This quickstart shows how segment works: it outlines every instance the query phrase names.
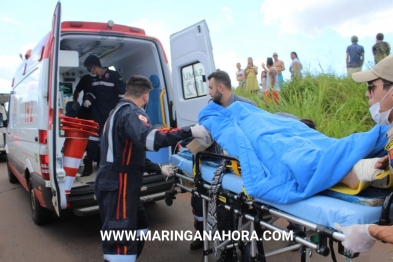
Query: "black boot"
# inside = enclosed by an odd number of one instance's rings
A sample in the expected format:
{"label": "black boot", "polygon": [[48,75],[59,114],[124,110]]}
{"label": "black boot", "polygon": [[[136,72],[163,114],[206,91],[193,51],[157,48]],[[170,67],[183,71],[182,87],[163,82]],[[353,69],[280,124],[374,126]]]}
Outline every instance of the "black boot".
{"label": "black boot", "polygon": [[203,243],[204,243],[203,241],[199,239],[195,239],[194,241],[190,243],[190,250],[197,250],[201,248],[203,248]]}
{"label": "black boot", "polygon": [[84,158],[86,159],[82,160],[84,161],[84,169],[81,176],[82,176],[82,177],[91,175],[93,172],[92,164],[92,160]]}

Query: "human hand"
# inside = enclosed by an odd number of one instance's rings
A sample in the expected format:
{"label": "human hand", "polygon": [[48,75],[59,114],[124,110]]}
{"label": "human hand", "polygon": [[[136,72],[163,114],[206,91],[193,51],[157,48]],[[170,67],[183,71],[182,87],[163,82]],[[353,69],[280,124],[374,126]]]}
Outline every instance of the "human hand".
{"label": "human hand", "polygon": [[78,102],[79,101],[73,101],[72,108],[72,109],[76,111],[77,110]]}
{"label": "human hand", "polygon": [[378,159],[374,166],[376,170],[377,169],[380,169],[385,170],[389,164],[389,159],[388,155],[387,155],[383,157],[379,159]]}
{"label": "human hand", "polygon": [[83,106],[86,106],[84,107],[89,108],[91,106],[91,102],[89,100],[85,100],[83,104]]}
{"label": "human hand", "polygon": [[350,226],[342,226],[335,222],[334,227],[338,230],[343,232],[345,236],[345,241],[342,242],[343,246],[348,249],[355,253],[362,252],[368,252],[377,240],[371,236],[368,230],[369,224],[357,224]]}
{"label": "human hand", "polygon": [[262,63],[261,66],[264,67],[265,67],[265,63]]}
{"label": "human hand", "polygon": [[202,144],[206,148],[213,144],[213,141],[210,134],[206,129],[204,126],[197,124],[196,125],[190,128],[192,133],[192,136],[197,139],[198,142]]}
{"label": "human hand", "polygon": [[164,176],[169,177],[173,176],[174,174],[173,166],[171,165],[163,165],[161,168],[161,172]]}

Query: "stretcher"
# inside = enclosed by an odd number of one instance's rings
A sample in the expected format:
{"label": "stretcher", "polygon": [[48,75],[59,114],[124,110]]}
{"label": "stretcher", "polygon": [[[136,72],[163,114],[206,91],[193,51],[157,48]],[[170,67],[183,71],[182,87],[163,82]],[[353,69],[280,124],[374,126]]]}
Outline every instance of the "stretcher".
{"label": "stretcher", "polygon": [[[207,204],[209,200],[208,190],[217,166],[217,159],[227,159],[227,173],[223,176],[219,199],[224,200],[218,202],[233,214],[237,219],[250,221],[245,227],[240,221],[237,229],[255,231],[259,234],[266,229],[277,231],[288,231],[273,225],[274,221],[279,218],[283,218],[300,225],[304,228],[304,232],[295,235],[294,241],[298,244],[266,253],[263,248],[263,241],[251,241],[251,261],[264,261],[271,256],[298,249],[301,253],[301,261],[311,261],[311,255],[313,251],[324,256],[331,256],[333,261],[336,261],[333,245],[334,241],[338,243],[338,252],[346,257],[346,262],[360,255],[344,249],[341,242],[345,240],[345,236],[333,228],[334,222],[342,225],[363,224],[373,223],[383,225],[389,225],[391,217],[391,204],[393,197],[393,192],[388,192],[381,206],[370,206],[349,202],[323,195],[317,195],[293,204],[275,204],[259,199],[253,199],[246,194],[243,185],[240,164],[236,158],[207,152],[199,152],[194,158],[188,150],[171,156],[170,163],[177,167],[174,184],[171,190],[166,193],[166,204],[171,206],[178,191],[174,188],[180,188],[182,193],[189,192],[203,199],[203,218],[204,230],[207,230],[206,224],[207,216]],[[204,240],[204,261],[208,261],[208,255],[217,251],[244,245],[241,241],[225,241],[215,248],[209,248],[209,242]],[[195,187],[191,188],[184,185],[186,181],[194,182]]]}

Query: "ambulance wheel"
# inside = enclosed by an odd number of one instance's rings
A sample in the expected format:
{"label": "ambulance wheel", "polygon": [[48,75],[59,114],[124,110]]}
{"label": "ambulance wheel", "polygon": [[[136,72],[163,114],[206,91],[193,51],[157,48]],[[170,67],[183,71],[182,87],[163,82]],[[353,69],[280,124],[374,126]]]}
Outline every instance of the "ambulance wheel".
{"label": "ambulance wheel", "polygon": [[11,184],[15,184],[19,182],[18,180],[12,172],[10,168],[9,167],[8,161],[7,160],[7,165],[8,179]]}
{"label": "ambulance wheel", "polygon": [[53,216],[53,212],[41,206],[39,202],[36,197],[32,184],[31,180],[29,180],[29,185],[30,201],[32,216],[33,221],[38,225],[42,225],[51,222]]}

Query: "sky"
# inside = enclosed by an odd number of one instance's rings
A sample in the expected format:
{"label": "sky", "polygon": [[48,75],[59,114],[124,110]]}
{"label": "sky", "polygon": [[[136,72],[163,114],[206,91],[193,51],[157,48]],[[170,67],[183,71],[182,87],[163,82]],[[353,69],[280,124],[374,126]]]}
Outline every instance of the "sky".
{"label": "sky", "polygon": [[[169,41],[170,35],[202,20],[206,20],[209,28],[216,68],[227,71],[231,77],[233,86],[237,86],[235,75],[237,62],[241,62],[243,69],[246,65],[247,57],[252,57],[261,74],[261,63],[266,61],[266,57],[271,57],[273,52],[277,52],[280,60],[284,62],[286,69],[283,74],[285,80],[290,79],[289,67],[291,62],[290,52],[296,51],[304,69],[314,74],[323,72],[344,75],[346,71],[345,66],[346,47],[351,44],[350,39],[352,35],[357,35],[365,50],[365,61],[364,70],[373,66],[373,56],[371,50],[377,33],[382,32],[385,36],[385,41],[393,43],[393,0],[248,0],[244,1],[222,0],[201,0],[195,1],[173,0],[114,0],[110,1],[96,0],[62,0],[62,21],[82,21],[105,22],[112,20],[117,24],[139,27],[144,29],[147,35],[155,36],[161,41],[169,59],[170,55]],[[25,54],[28,49],[32,48],[50,31],[53,12],[57,2],[53,0],[30,1],[24,0],[0,0],[0,63],[0,93],[9,92],[14,73],[21,62],[18,54]]]}

